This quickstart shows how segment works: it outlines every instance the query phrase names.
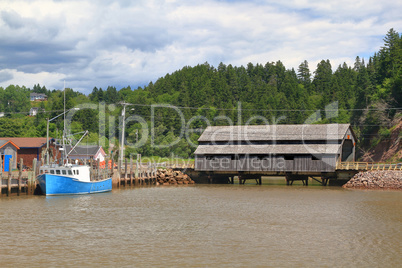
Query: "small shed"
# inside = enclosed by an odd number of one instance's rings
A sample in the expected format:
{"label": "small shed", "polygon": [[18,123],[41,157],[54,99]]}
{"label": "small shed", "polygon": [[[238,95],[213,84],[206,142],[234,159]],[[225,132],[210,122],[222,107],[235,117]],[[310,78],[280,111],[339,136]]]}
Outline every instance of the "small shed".
{"label": "small shed", "polygon": [[238,126],[208,126],[198,140],[199,144],[195,152],[195,171],[245,172],[271,172],[292,173],[299,172],[312,173],[331,172],[335,171],[337,161],[354,161],[356,138],[350,124],[299,124],[301,125],[260,125]]}
{"label": "small shed", "polygon": [[[89,160],[89,159],[98,160],[98,158],[101,163],[105,160],[106,154],[102,147],[103,146],[95,145],[79,145],[81,146],[76,146],[70,154],[68,158],[70,159]],[[72,147],[70,145],[66,145],[66,153],[70,152],[70,151]]]}
{"label": "small shed", "polygon": [[17,167],[17,152],[20,148],[10,140],[0,140],[0,167],[3,171],[8,172],[10,167],[10,161],[11,163],[12,169],[16,169]]}

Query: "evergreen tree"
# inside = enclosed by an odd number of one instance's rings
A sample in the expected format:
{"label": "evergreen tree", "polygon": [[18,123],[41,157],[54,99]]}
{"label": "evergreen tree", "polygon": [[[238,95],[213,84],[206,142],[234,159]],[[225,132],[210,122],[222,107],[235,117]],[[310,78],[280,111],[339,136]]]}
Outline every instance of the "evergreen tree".
{"label": "evergreen tree", "polygon": [[297,76],[299,80],[299,82],[303,84],[306,88],[309,87],[309,86],[311,82],[311,75],[308,64],[307,60],[304,60],[299,66]]}
{"label": "evergreen tree", "polygon": [[359,72],[360,68],[365,65],[361,62],[361,61],[359,56],[357,56],[355,60],[354,66],[353,70],[354,68],[354,71]]}
{"label": "evergreen tree", "polygon": [[401,38],[399,34],[392,27],[388,32],[384,39],[384,45],[381,49],[379,53],[381,61],[380,74],[382,79],[393,77],[397,74],[401,67],[402,61],[402,51]]}
{"label": "evergreen tree", "polygon": [[92,102],[96,102],[100,101],[98,99],[98,91],[99,91],[97,87],[94,87],[92,91],[93,92],[89,94],[89,97]]}
{"label": "evergreen tree", "polygon": [[315,92],[323,96],[321,106],[322,109],[326,104],[328,104],[331,99],[330,94],[331,91],[332,73],[331,65],[329,60],[325,61],[323,60],[319,63],[318,63],[316,71],[314,73],[314,79],[312,83],[314,87]]}

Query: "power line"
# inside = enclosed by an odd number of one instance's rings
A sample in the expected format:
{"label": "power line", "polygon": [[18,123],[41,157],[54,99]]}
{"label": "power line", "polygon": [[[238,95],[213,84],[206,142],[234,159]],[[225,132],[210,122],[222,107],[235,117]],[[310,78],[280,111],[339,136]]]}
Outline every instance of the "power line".
{"label": "power line", "polygon": [[[402,107],[380,108],[373,108],[351,109],[340,109],[342,108],[336,109],[299,109],[247,109],[236,107],[230,108],[208,107],[201,107],[179,106],[164,104],[137,104],[131,104],[134,106],[144,107],[165,108],[189,109],[192,110],[206,110],[229,111],[245,111],[268,112],[322,112],[351,111],[381,111],[398,110],[402,110]],[[28,112],[6,112],[3,114],[29,114],[29,110]],[[47,111],[45,110],[41,113],[47,113],[60,112],[65,110],[55,110]]]}
{"label": "power line", "polygon": [[[352,127],[389,127],[389,125],[384,125],[364,124],[351,124]],[[182,120],[182,118],[178,116],[174,117],[164,117],[160,118],[159,116],[154,116],[153,118],[157,119],[159,121],[163,121],[163,119],[174,120]],[[29,112],[10,112],[8,113],[3,113],[6,114],[29,114]],[[52,113],[61,112],[64,110],[54,110],[50,111],[44,111],[44,113]],[[135,116],[143,117],[151,119],[153,117],[150,115],[138,115],[138,114]],[[184,118],[185,122],[193,118]],[[200,118],[199,121],[203,121],[206,122],[204,120]],[[225,120],[225,118],[222,118],[218,120]],[[340,123],[333,123],[336,124],[342,124]],[[255,120],[259,120],[257,117]],[[197,120],[193,121],[196,122],[197,122]],[[292,123],[295,124],[299,124],[297,123]],[[213,120],[213,119],[214,118],[210,119]],[[288,124],[290,123],[285,123]],[[282,124],[277,124],[280,125]]]}
{"label": "power line", "polygon": [[[24,111],[25,112],[4,112],[4,115],[11,114],[29,114],[30,112],[29,110],[28,112]],[[55,110],[47,111],[43,110],[37,113],[51,113],[62,112],[65,110]]]}
{"label": "power line", "polygon": [[[176,108],[183,109],[204,110],[213,110],[234,111],[238,110],[243,111],[262,111],[271,112],[269,111],[276,112],[284,111],[299,112],[304,111],[308,112],[329,111],[327,112],[342,111],[367,111],[398,110],[402,110],[402,107],[384,108],[376,108],[354,109],[318,109],[313,110],[307,109],[245,109],[236,107],[232,108],[227,108],[205,107],[191,107],[181,106],[168,105],[164,106],[159,106],[156,108]],[[135,106],[146,107],[151,107],[155,105],[162,105],[160,104],[131,104]]]}

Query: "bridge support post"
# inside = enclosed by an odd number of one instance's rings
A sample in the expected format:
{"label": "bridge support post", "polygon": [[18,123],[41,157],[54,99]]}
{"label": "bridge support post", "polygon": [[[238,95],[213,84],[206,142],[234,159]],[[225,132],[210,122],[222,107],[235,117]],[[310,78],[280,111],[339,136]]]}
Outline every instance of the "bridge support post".
{"label": "bridge support post", "polygon": [[286,173],[285,176],[286,184],[287,186],[292,185],[294,180],[293,180],[291,175],[290,173]]}

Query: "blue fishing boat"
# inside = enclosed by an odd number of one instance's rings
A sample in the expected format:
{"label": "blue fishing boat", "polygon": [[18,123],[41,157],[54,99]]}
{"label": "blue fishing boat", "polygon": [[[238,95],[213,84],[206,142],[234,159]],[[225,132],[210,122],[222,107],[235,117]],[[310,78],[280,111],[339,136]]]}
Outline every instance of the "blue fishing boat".
{"label": "blue fishing boat", "polygon": [[[69,110],[65,111],[65,95],[64,97],[64,112],[51,119],[47,119],[47,133],[46,156],[46,164],[40,166],[37,178],[41,190],[44,195],[59,195],[86,194],[107,192],[112,190],[112,178],[99,179],[99,177],[91,176],[91,167],[87,165],[70,164],[69,156],[86,135],[88,135],[88,131],[86,131],[79,141],[74,146],[70,146],[71,150],[67,153],[65,150],[67,137],[66,131],[65,116],[67,112],[80,109],[78,108],[73,108]],[[50,163],[49,134],[49,122],[61,116],[64,115],[64,127],[63,131],[62,144],[59,150],[63,153],[59,163]]]}
{"label": "blue fishing boat", "polygon": [[70,150],[67,154],[64,149],[67,148],[65,144],[65,136],[63,133],[63,145],[59,149],[62,153],[62,158],[59,164],[55,163],[49,163],[49,147],[47,143],[47,151],[46,164],[41,166],[40,166],[37,180],[43,194],[48,195],[59,195],[82,194],[86,194],[106,192],[112,190],[112,178],[104,178],[100,179],[99,176],[91,176],[91,167],[87,165],[70,164],[69,156],[80,142],[88,133],[86,130],[84,134],[81,138]]}
{"label": "blue fishing boat", "polygon": [[59,195],[86,194],[107,192],[112,190],[112,179],[110,178],[99,180],[95,180],[91,181],[90,171],[90,167],[86,165],[75,165],[69,164],[61,166],[54,164],[41,166],[37,178],[38,181],[43,194],[48,195]]}

